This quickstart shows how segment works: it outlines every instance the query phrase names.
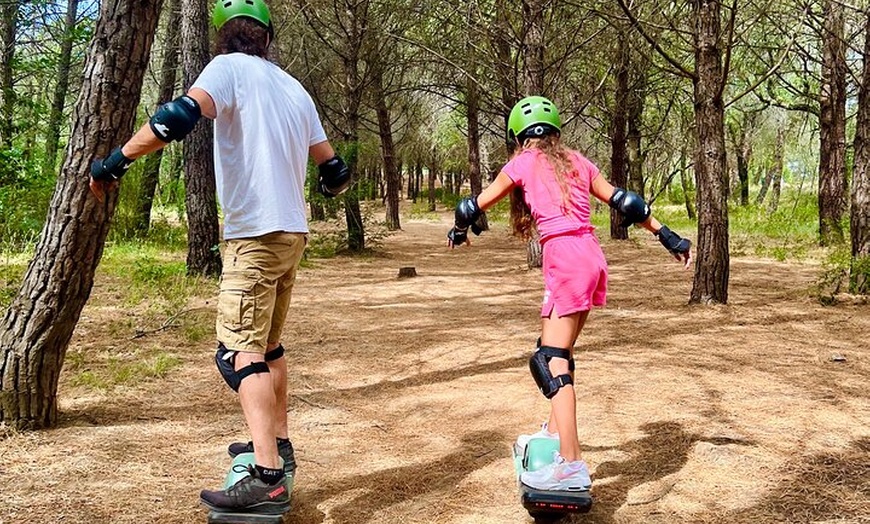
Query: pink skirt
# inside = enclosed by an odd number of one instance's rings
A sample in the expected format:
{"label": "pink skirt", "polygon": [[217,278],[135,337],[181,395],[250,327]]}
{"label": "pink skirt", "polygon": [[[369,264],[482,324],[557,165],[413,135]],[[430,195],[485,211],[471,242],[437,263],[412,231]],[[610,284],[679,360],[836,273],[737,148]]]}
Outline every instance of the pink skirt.
{"label": "pink skirt", "polygon": [[592,232],[586,233],[556,236],[546,240],[543,245],[543,265],[542,269],[545,287],[541,313],[541,317],[550,317],[554,309],[558,317],[565,316],[605,305],[608,275],[606,261],[597,238]]}

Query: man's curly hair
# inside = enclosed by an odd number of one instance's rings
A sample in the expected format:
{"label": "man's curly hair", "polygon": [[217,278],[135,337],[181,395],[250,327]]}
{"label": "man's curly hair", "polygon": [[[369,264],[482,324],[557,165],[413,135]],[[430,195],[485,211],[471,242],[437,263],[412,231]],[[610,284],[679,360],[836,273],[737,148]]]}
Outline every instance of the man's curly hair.
{"label": "man's curly hair", "polygon": [[228,20],[218,31],[215,46],[215,55],[235,53],[241,53],[266,58],[268,50],[268,45],[270,38],[270,31],[265,26],[253,19],[246,17],[239,17]]}

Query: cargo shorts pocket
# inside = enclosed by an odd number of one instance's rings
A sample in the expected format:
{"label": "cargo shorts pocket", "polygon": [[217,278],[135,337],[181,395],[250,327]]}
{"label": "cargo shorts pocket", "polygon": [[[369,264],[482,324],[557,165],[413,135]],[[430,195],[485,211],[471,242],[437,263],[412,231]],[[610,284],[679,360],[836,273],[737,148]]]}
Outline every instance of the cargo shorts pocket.
{"label": "cargo shorts pocket", "polygon": [[222,277],[218,302],[219,323],[225,328],[231,331],[239,331],[253,328],[256,305],[256,298],[252,293],[259,279],[259,274],[255,271],[226,271]]}

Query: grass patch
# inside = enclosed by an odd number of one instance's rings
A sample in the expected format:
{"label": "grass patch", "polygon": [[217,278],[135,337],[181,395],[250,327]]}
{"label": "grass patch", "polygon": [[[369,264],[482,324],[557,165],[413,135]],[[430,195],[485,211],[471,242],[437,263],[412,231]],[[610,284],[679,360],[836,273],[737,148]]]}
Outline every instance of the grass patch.
{"label": "grass patch", "polygon": [[[175,356],[164,352],[160,352],[146,360],[124,361],[116,357],[110,357],[105,367],[99,370],[85,369],[75,374],[71,381],[72,385],[97,390],[109,390],[118,386],[134,386],[149,380],[162,378],[181,364],[181,360]],[[82,362],[68,362],[71,368],[76,369],[84,365]]]}
{"label": "grass patch", "polygon": [[168,251],[160,245],[150,244],[123,243],[107,247],[100,265],[100,270],[128,284],[123,293],[123,303],[131,307],[146,302],[160,314],[172,314],[183,308],[193,296],[214,294],[217,281],[205,277],[188,275],[183,252]]}

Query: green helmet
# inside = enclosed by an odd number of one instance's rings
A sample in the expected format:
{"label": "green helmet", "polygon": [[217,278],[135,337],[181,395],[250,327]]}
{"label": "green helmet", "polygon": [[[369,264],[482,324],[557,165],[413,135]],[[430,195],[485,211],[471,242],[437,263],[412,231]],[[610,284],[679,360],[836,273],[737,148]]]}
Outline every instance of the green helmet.
{"label": "green helmet", "polygon": [[[539,96],[530,96],[520,100],[512,109],[508,119],[508,138],[512,140],[519,138],[537,124],[545,124],[553,127],[557,131],[561,131],[561,121],[557,107],[549,99]],[[537,136],[543,136],[549,129],[543,125],[539,132],[531,134]]]}
{"label": "green helmet", "polygon": [[214,25],[217,30],[221,29],[225,23],[231,19],[239,17],[249,17],[259,22],[268,28],[272,28],[269,10],[264,0],[217,0],[214,5],[212,20]]}

